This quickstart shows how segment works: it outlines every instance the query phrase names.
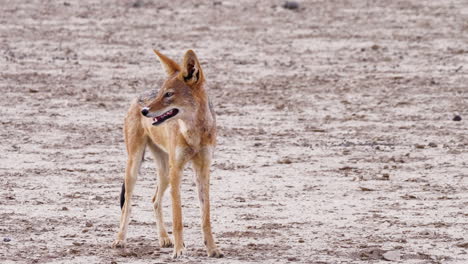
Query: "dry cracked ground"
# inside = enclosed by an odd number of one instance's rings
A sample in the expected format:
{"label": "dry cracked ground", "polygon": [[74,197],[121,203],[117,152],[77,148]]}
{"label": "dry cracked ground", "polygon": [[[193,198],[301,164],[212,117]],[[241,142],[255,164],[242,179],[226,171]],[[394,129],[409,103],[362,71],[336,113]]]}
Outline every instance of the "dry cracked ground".
{"label": "dry cracked ground", "polygon": [[[151,49],[155,48],[178,61],[187,49],[194,49],[200,58],[209,82],[209,92],[218,116],[219,142],[212,171],[212,218],[216,238],[226,257],[220,260],[207,258],[201,240],[199,210],[191,169],[187,168],[183,177],[182,194],[187,256],[174,262],[187,263],[376,263],[386,261],[405,263],[468,263],[468,3],[464,1],[413,0],[409,1],[358,0],[352,1],[299,1],[299,9],[283,9],[283,1],[148,1],[1,1],[0,10],[0,263],[172,263],[171,249],[159,249],[151,202],[156,183],[156,170],[150,156],[146,157],[138,180],[127,249],[110,248],[117,231],[120,211],[118,199],[126,157],[122,134],[123,118],[132,99],[142,92],[160,86],[165,76]],[[164,207],[167,223],[170,228],[170,198],[166,196]]]}

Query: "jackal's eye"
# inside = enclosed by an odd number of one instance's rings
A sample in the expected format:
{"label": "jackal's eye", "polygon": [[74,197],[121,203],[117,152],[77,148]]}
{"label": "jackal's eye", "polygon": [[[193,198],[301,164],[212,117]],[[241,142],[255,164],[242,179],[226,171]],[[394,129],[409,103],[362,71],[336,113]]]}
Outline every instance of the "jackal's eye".
{"label": "jackal's eye", "polygon": [[168,92],[164,94],[164,98],[165,97],[167,98],[172,96],[175,94],[172,92]]}

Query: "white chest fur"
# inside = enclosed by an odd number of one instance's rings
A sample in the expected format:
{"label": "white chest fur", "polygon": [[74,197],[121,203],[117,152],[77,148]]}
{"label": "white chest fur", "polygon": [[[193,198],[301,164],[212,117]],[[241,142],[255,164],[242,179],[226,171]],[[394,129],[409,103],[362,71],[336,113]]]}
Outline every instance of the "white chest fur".
{"label": "white chest fur", "polygon": [[199,145],[200,143],[200,136],[192,130],[189,129],[187,124],[186,123],[186,122],[181,119],[178,119],[179,128],[180,132],[183,136],[188,144],[195,147]]}

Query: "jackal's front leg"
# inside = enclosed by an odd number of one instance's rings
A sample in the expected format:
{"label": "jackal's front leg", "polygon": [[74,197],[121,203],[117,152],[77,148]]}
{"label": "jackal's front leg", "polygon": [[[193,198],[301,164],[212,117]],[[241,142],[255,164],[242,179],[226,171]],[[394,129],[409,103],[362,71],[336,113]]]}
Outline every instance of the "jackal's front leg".
{"label": "jackal's front leg", "polygon": [[196,181],[198,189],[199,200],[201,209],[202,216],[201,223],[203,235],[204,243],[206,247],[208,256],[213,257],[220,258],[225,255],[218,249],[213,237],[212,233],[210,215],[210,201],[209,194],[211,154],[210,149],[205,149],[205,151],[201,151],[194,160],[193,164],[196,172]]}
{"label": "jackal's front leg", "polygon": [[158,185],[156,189],[156,192],[153,198],[153,203],[154,211],[156,219],[158,232],[159,236],[159,243],[161,247],[172,247],[173,243],[169,237],[164,224],[162,208],[162,202],[164,194],[169,184],[169,172],[168,155],[159,148],[154,145],[150,143],[148,144],[149,148],[153,154],[155,160],[158,168]]}
{"label": "jackal's front leg", "polygon": [[183,255],[185,251],[185,246],[183,240],[183,234],[182,213],[180,191],[180,185],[182,168],[176,166],[172,166],[170,170],[171,195],[172,199],[173,223],[174,246],[173,258],[177,258]]}

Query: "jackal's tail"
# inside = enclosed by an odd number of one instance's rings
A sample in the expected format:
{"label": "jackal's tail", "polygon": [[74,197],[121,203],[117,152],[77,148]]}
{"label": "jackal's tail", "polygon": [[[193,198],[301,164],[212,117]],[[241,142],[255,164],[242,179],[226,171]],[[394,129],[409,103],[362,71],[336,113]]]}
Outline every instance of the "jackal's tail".
{"label": "jackal's tail", "polygon": [[121,209],[123,208],[125,201],[125,183],[123,183],[122,186],[120,196],[120,205]]}

